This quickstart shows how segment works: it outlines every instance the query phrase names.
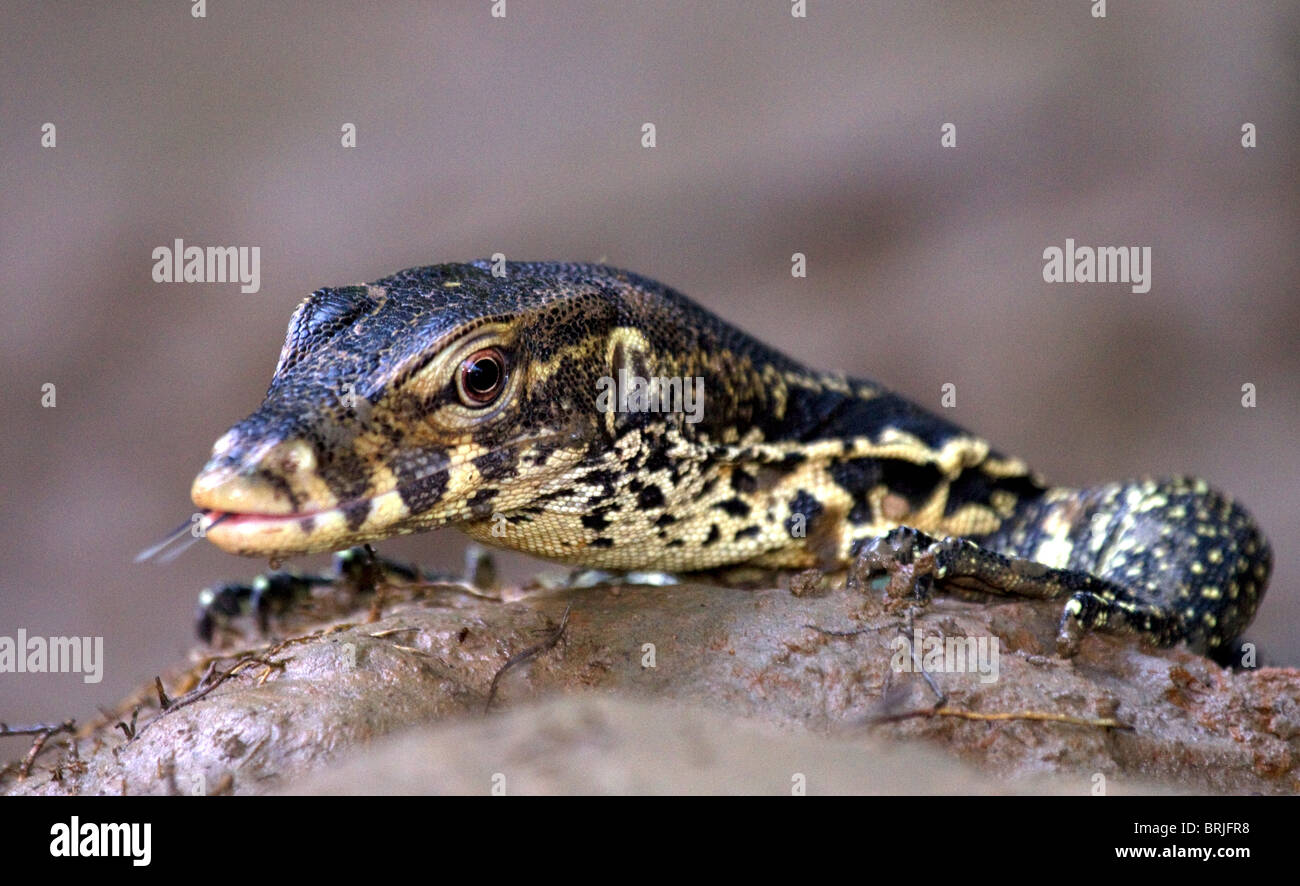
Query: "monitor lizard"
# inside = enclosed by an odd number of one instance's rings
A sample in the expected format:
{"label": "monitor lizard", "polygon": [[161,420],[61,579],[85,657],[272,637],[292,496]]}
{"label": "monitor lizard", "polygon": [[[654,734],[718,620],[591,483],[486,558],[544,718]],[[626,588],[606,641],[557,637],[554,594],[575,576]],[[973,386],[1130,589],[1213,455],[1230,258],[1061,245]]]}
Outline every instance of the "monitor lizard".
{"label": "monitor lizard", "polygon": [[[1156,644],[1213,651],[1232,642],[1253,619],[1272,567],[1269,544],[1246,511],[1196,478],[1144,479],[1077,489],[1049,486],[1022,461],[874,382],[811,369],[754,339],[676,291],[645,277],[601,264],[475,262],[412,268],[369,284],[319,289],[295,310],[265,401],[219,439],[191,490],[211,542],[230,553],[273,558],[342,548],[452,525],[480,541],[583,567],[686,573],[744,564],[772,569],[853,568],[871,575],[904,570],[921,590],[936,582],[958,589],[1063,600],[1057,653],[1072,656],[1088,630],[1130,631]],[[642,379],[670,394],[694,383],[703,390],[703,407],[690,414],[679,402],[600,400],[612,380]]]}

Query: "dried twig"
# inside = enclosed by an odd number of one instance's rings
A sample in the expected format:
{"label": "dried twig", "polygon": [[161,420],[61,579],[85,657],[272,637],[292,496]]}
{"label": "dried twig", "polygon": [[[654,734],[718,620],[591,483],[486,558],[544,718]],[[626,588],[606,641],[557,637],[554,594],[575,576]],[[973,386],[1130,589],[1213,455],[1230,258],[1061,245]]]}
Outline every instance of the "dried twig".
{"label": "dried twig", "polygon": [[158,698],[160,709],[165,711],[170,707],[171,701],[166,692],[159,676],[155,676],[155,686]]}
{"label": "dried twig", "polygon": [[19,769],[19,779],[25,781],[36,758],[40,754],[49,738],[60,732],[73,732],[75,728],[75,721],[70,719],[61,723],[55,724],[41,724],[18,726],[10,726],[4,723],[0,723],[0,736],[21,735],[34,735],[35,738]]}
{"label": "dried twig", "polygon": [[947,707],[934,707],[876,717],[870,721],[871,725],[924,717],[944,716],[977,721],[996,721],[1027,720],[1053,722],[1092,727],[1131,730],[1132,726],[1112,718],[1089,718],[1051,712],[1035,711],[997,712],[984,713]]}
{"label": "dried twig", "polygon": [[566,629],[571,609],[571,603],[565,610],[558,627],[547,639],[510,657],[494,676],[490,686],[489,693],[484,706],[484,714],[489,711],[498,689],[500,681],[504,674],[513,667],[553,648],[560,639]]}

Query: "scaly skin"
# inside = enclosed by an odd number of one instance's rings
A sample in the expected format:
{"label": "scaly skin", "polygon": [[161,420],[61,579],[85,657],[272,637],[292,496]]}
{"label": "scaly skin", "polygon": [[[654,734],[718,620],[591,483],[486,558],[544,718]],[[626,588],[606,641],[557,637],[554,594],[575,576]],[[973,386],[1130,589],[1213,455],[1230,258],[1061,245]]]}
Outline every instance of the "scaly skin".
{"label": "scaly skin", "polygon": [[[873,383],[810,370],[742,333],[681,295],[647,278],[595,264],[509,263],[499,278],[481,261],[411,269],[372,284],[319,290],[298,306],[263,406],[221,438],[191,490],[195,504],[216,520],[206,536],[225,551],[264,558],[333,550],[398,535],[455,525],[477,539],[571,564],[604,569],[685,572],[743,564],[779,568],[859,566],[873,572],[898,568],[923,551],[929,575],[958,587],[1066,600],[1059,649],[1070,655],[1088,628],[1130,629],[1157,643],[1213,649],[1231,641],[1249,624],[1266,586],[1271,560],[1268,545],[1245,511],[1196,480],[1146,480],[1081,490],[1049,488],[1019,460],[995,453],[989,444]],[[702,411],[611,411],[597,398],[619,374],[702,379]],[[504,381],[484,404],[465,394],[492,374],[465,375],[468,356],[497,354]]]}

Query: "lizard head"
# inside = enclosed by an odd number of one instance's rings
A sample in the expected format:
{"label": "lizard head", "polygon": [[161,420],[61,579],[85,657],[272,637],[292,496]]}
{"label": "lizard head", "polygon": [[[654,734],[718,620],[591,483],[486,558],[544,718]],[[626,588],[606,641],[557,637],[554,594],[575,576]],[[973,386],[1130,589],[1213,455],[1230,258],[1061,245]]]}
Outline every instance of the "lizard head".
{"label": "lizard head", "polygon": [[192,487],[193,502],[217,521],[206,535],[223,550],[247,555],[278,556],[329,550],[455,523],[482,521],[526,506],[539,490],[582,458],[596,429],[585,393],[594,390],[593,361],[581,359],[583,348],[597,344],[590,332],[609,326],[612,303],[577,273],[570,282],[541,278],[525,264],[506,264],[504,277],[493,275],[488,261],[411,269],[372,284],[318,290],[301,303],[293,315],[268,392],[260,408],[221,436]]}
{"label": "lizard head", "polygon": [[[221,436],[192,487],[192,499],[209,518],[208,540],[234,554],[275,557],[338,549],[387,537],[455,525],[491,542],[486,526],[506,518],[526,522],[545,509],[565,511],[562,496],[575,494],[574,479],[619,456],[615,440],[640,418],[599,409],[600,379],[649,354],[678,354],[684,329],[692,339],[700,333],[680,316],[690,302],[652,281],[599,265],[508,263],[494,276],[490,262],[413,268],[372,284],[318,290],[299,305],[292,318],[268,392],[260,408]],[[531,540],[527,548],[561,560],[572,541]],[[610,475],[587,481],[609,488]],[[571,506],[565,516],[576,522],[579,516]]]}

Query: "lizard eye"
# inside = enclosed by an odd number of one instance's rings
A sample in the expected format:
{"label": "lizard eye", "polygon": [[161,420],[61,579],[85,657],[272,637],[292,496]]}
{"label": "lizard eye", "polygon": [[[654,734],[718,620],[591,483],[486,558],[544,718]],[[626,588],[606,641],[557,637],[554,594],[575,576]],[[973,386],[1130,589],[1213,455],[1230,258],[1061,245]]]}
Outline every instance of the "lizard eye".
{"label": "lizard eye", "polygon": [[504,388],[507,376],[506,360],[502,352],[495,348],[485,348],[475,352],[462,361],[457,378],[457,391],[460,399],[466,407],[476,408],[492,403]]}

